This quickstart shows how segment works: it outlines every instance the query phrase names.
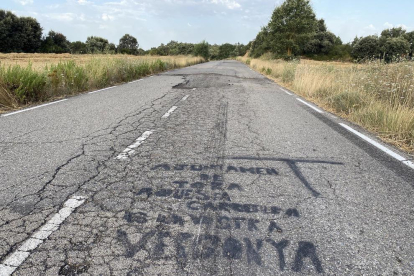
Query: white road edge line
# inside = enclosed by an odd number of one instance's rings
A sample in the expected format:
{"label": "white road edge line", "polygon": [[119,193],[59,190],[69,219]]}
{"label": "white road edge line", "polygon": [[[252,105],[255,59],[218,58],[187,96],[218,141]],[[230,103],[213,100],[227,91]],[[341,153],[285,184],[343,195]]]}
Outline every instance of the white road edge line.
{"label": "white road edge line", "polygon": [[185,95],[181,100],[182,101],[186,101],[188,99],[189,95]]}
{"label": "white road edge line", "polygon": [[0,276],[9,276],[30,256],[31,252],[37,248],[41,244],[55,231],[56,231],[63,222],[70,216],[73,211],[85,202],[86,197],[80,196],[73,196],[65,202],[63,208],[57,213],[45,224],[28,239],[14,252],[6,258],[0,266]]}
{"label": "white road edge line", "polygon": [[88,92],[88,94],[92,94],[103,91],[113,88],[117,87],[116,86],[112,86],[110,87],[109,87],[102,89],[90,92]]}
{"label": "white road edge line", "polygon": [[382,151],[389,155],[408,166],[413,169],[414,169],[414,163],[408,160],[407,159],[391,150],[377,142],[363,134],[357,131],[345,124],[341,123],[339,123],[340,125],[346,129],[359,137],[369,143],[376,147]]}
{"label": "white road edge line", "polygon": [[293,95],[293,94],[282,88],[280,88],[282,91],[289,95]]}
{"label": "white road edge line", "polygon": [[61,99],[63,100],[56,101],[49,103],[33,107],[17,111],[1,115],[2,117],[6,117],[12,115],[31,110],[43,107],[54,104],[62,102],[68,100],[66,99]]}
{"label": "white road edge line", "polygon": [[165,118],[164,119],[169,117],[178,107],[176,106],[174,106],[170,108],[161,118]]}
{"label": "white road edge line", "polygon": [[129,84],[137,82],[142,81],[142,79],[137,79],[139,80],[136,80],[129,82]]}
{"label": "white road edge line", "polygon": [[313,109],[319,113],[324,113],[323,111],[306,102],[299,98],[297,98],[297,100],[308,106]]}
{"label": "white road edge line", "polygon": [[140,137],[136,139],[135,143],[129,146],[121,153],[115,158],[119,160],[124,160],[128,159],[131,155],[135,153],[135,148],[139,147],[153,132],[154,131],[145,131]]}

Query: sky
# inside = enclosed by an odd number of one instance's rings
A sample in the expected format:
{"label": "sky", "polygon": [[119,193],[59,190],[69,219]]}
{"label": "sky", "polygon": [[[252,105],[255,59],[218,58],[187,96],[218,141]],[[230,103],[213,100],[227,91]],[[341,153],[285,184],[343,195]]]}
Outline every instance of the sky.
{"label": "sky", "polygon": [[[9,10],[19,16],[30,16],[36,18],[43,28],[45,34],[51,30],[62,33],[71,41],[85,41],[88,36],[101,36],[118,45],[120,37],[127,33],[137,38],[140,48],[147,49],[167,43],[172,40],[183,42],[197,43],[205,39],[209,44],[238,43],[246,44],[255,38],[261,27],[267,25],[274,9],[281,4],[284,0],[52,0],[1,0],[0,9]],[[355,36],[364,36],[374,34],[380,34],[383,29],[400,26],[410,31],[414,31],[414,17],[412,13],[414,6],[414,0],[310,0],[317,17],[325,19],[326,25],[330,31],[340,36],[343,42],[351,42]]]}

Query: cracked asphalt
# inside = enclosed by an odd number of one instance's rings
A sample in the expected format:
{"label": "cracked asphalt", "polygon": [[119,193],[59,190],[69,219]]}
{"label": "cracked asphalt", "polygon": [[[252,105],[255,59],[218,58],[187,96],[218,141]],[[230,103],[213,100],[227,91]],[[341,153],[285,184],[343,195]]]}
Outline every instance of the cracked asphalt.
{"label": "cracked asphalt", "polygon": [[[78,95],[63,102],[10,116],[0,118],[0,274],[9,269],[15,275],[414,275],[414,171],[338,126],[342,120],[326,113],[320,114],[285,93],[273,82],[236,61],[217,61],[176,70],[93,94]],[[34,237],[63,209],[69,212],[45,239],[35,239],[39,246],[23,250],[24,242]],[[26,257],[17,264],[12,264],[17,252],[24,252]],[[128,147],[133,150],[122,160],[115,158]],[[66,205],[77,197],[86,199],[73,207]],[[162,116],[174,106],[178,107],[168,117]],[[152,135],[141,136],[150,130]]]}

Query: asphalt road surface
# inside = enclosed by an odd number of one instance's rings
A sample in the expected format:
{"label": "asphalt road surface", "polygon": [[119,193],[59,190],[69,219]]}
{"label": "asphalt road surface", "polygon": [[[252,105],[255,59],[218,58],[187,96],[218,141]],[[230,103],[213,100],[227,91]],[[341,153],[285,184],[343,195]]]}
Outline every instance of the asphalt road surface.
{"label": "asphalt road surface", "polygon": [[359,137],[340,123],[366,134],[363,130],[326,112],[320,111],[239,62],[233,61],[217,61],[172,71],[94,93],[79,95],[60,102],[0,117],[0,275],[318,275],[414,275],[414,171],[408,157],[392,148],[394,157]]}

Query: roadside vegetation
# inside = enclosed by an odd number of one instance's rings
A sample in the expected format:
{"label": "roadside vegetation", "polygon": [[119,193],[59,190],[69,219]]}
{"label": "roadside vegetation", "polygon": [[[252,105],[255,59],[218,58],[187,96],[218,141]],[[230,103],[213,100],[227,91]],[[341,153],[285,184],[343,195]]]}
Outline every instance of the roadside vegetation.
{"label": "roadside vegetation", "polygon": [[67,56],[40,54],[0,54],[0,109],[4,111],[37,102],[45,101],[86,91],[103,88],[119,83],[131,81],[149,75],[172,69],[188,66],[204,62],[204,58],[191,56],[157,57],[152,56],[142,57],[123,55],[84,55],[80,56],[72,55]]}

